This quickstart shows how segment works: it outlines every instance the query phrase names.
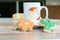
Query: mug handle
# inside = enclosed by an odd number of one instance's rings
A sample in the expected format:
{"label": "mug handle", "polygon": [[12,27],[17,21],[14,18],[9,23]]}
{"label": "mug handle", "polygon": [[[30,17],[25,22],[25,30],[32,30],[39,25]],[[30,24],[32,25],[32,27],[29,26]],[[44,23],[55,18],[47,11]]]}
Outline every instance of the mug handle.
{"label": "mug handle", "polygon": [[48,8],[45,6],[41,6],[41,10],[44,8],[46,11],[46,15],[45,19],[49,18],[48,17]]}

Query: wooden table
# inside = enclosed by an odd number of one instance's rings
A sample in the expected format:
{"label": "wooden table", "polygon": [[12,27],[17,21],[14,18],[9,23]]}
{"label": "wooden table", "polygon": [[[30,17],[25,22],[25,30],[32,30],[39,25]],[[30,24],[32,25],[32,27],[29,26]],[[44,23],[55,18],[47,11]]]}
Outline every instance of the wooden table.
{"label": "wooden table", "polygon": [[41,30],[43,29],[33,29],[33,30],[29,32],[28,30],[28,32],[24,32],[20,31],[14,29],[15,27],[12,22],[12,20],[8,21],[6,21],[4,22],[2,18],[0,21],[0,40],[37,40],[48,39],[46,40],[51,39],[60,39],[59,35],[60,37],[60,25],[59,24],[60,20],[58,21],[59,20],[54,20],[57,24],[57,30],[50,33],[45,33]]}

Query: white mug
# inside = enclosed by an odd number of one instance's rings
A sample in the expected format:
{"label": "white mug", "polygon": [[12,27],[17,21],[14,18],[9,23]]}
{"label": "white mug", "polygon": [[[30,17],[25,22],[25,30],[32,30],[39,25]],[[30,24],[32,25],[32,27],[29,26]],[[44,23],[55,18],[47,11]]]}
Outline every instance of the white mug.
{"label": "white mug", "polygon": [[48,18],[48,8],[45,6],[41,6],[40,2],[25,2],[23,3],[24,15],[24,19],[28,19],[34,22],[34,25],[39,26],[39,21],[41,17],[40,14],[41,16],[41,10],[44,8],[46,11],[46,17],[44,18]]}

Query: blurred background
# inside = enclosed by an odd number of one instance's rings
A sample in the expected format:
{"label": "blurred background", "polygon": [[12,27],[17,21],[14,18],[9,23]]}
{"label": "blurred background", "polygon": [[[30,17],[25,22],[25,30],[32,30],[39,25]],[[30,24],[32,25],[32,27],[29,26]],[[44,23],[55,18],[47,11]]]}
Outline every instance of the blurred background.
{"label": "blurred background", "polygon": [[[47,6],[49,11],[49,18],[54,19],[60,19],[60,0],[32,0],[33,2],[37,1],[35,2],[41,2],[41,6]],[[16,13],[16,0],[0,0],[0,18],[12,18],[12,14]],[[19,2],[19,12],[22,13],[23,13],[23,2],[31,2],[31,0],[18,0]],[[45,10],[43,8],[41,16],[44,18],[45,16]]]}

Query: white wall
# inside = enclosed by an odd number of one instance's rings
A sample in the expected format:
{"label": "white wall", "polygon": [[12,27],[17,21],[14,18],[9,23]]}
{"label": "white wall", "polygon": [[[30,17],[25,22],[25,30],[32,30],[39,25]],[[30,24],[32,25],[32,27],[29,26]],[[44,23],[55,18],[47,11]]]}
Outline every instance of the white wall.
{"label": "white wall", "polygon": [[49,5],[60,5],[60,0],[46,0],[46,4]]}

